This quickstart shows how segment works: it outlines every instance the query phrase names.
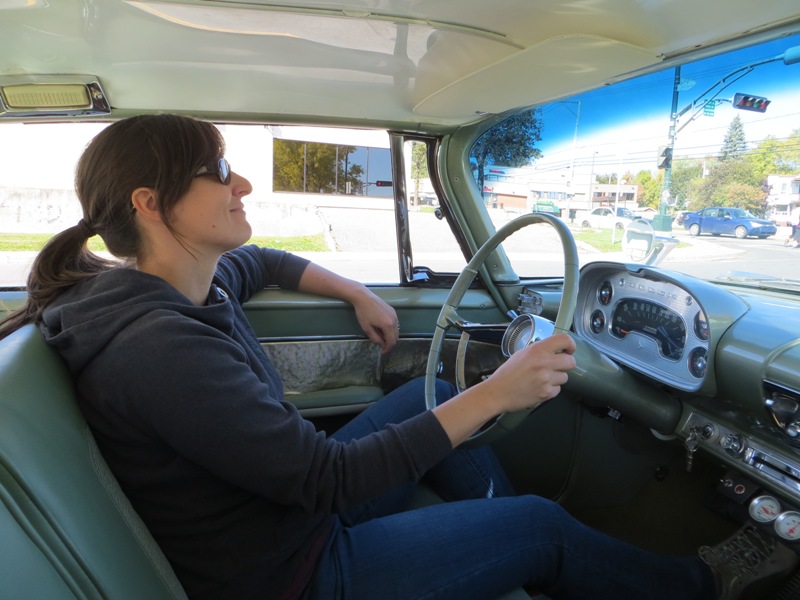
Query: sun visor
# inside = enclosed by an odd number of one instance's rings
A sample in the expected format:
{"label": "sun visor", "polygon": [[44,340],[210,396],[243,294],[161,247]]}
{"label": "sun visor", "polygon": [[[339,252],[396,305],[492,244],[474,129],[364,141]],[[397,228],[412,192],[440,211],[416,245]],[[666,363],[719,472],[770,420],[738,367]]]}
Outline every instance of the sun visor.
{"label": "sun visor", "polygon": [[[429,117],[468,117],[486,113],[502,113],[510,109],[547,102],[620,79],[620,75],[650,66],[661,61],[659,57],[638,47],[610,39],[592,36],[565,36],[548,40],[513,54],[449,84],[419,101],[414,108],[415,113]],[[424,70],[420,69],[418,77],[425,78]]]}

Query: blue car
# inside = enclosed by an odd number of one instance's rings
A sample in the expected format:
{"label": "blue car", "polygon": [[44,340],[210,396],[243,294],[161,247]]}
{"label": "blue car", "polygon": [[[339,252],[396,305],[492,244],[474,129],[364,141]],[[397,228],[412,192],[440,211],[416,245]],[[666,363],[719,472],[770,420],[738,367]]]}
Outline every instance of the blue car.
{"label": "blue car", "polygon": [[683,225],[694,237],[701,234],[722,235],[732,235],[741,239],[751,236],[763,239],[776,234],[777,228],[774,222],[756,217],[744,209],[728,207],[709,207],[686,215]]}

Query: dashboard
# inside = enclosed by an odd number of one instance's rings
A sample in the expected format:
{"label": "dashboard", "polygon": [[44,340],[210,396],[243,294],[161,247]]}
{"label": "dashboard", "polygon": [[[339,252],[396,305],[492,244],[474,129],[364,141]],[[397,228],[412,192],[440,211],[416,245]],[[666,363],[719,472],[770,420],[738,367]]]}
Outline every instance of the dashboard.
{"label": "dashboard", "polygon": [[[596,262],[582,267],[573,325],[576,343],[588,346],[593,352],[576,359],[587,364],[584,384],[574,386],[587,403],[639,420],[661,438],[676,440],[709,454],[729,468],[754,482],[759,491],[751,498],[740,498],[743,506],[751,505],[750,517],[761,525],[774,528],[783,537],[794,531],[800,543],[800,528],[784,527],[795,518],[800,526],[800,296],[795,293],[749,287],[721,285],[659,268],[624,263]],[[547,311],[549,297],[534,292],[524,303]],[[730,494],[740,493],[736,484]]]}

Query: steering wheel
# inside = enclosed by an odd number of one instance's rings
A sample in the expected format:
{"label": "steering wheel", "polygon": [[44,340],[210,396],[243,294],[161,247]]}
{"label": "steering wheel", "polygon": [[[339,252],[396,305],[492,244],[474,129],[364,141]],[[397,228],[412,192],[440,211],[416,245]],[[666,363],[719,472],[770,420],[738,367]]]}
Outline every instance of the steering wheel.
{"label": "steering wheel", "polygon": [[[563,290],[555,323],[540,317],[520,316],[533,319],[532,326],[546,332],[541,336],[532,331],[527,343],[555,333],[568,332],[573,318],[578,291],[579,271],[577,250],[573,236],[565,223],[558,218],[544,213],[528,213],[509,222],[488,239],[464,268],[456,280],[439,314],[427,362],[425,381],[425,396],[427,408],[432,410],[437,404],[435,388],[442,347],[448,330],[453,326],[462,332],[457,355],[457,388],[462,391],[462,377],[458,374],[459,370],[463,371],[463,361],[469,336],[465,329],[471,325],[458,314],[457,309],[464,296],[486,259],[504,240],[517,231],[529,225],[542,222],[549,223],[559,235],[563,249],[565,270]],[[499,415],[493,422],[471,436],[461,447],[467,447],[490,443],[512,430],[522,422],[536,407]],[[506,328],[503,340],[504,353],[509,357],[517,348],[518,343],[508,338],[517,336],[519,330],[512,331],[511,326],[517,323],[517,319]]]}

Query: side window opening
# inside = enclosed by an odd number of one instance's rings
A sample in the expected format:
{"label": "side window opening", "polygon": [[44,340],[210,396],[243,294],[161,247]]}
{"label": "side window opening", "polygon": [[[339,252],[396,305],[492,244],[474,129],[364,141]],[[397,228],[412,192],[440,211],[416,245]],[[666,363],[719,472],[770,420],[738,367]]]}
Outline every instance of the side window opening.
{"label": "side window opening", "polygon": [[[336,128],[217,124],[226,141],[226,155],[234,171],[250,180],[253,190],[244,203],[254,233],[251,242],[294,252],[345,276],[370,284],[400,284],[395,191],[389,133],[384,130],[356,130]],[[0,151],[4,167],[3,180],[0,184],[0,233],[4,242],[0,267],[0,287],[24,288],[34,257],[52,235],[76,224],[82,214],[73,186],[75,165],[87,143],[107,125],[103,123],[67,122],[61,123],[1,124],[4,143]],[[427,141],[418,139],[400,143],[399,160],[403,161],[410,242],[414,264],[438,273],[458,273],[466,262],[447,221],[437,217],[440,204],[429,175]],[[90,239],[91,250],[109,257],[100,236]]]}
{"label": "side window opening", "polygon": [[410,243],[413,254],[414,275],[422,282],[433,285],[444,284],[451,284],[454,276],[461,272],[466,264],[464,255],[446,217],[447,209],[445,204],[439,196],[434,183],[433,171],[436,166],[429,163],[435,139],[406,139],[403,144],[403,158],[405,166],[406,184],[406,203]]}

